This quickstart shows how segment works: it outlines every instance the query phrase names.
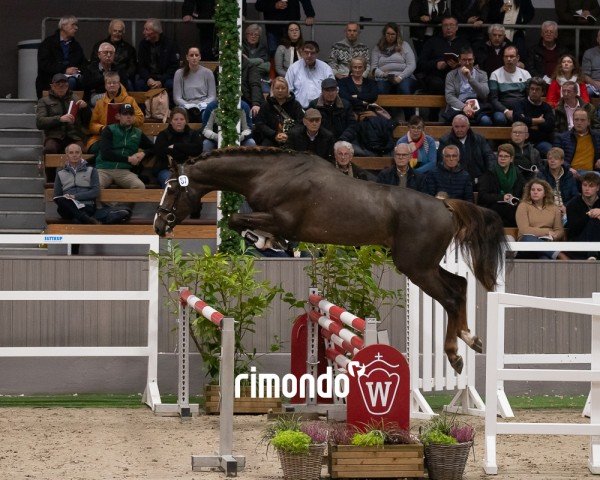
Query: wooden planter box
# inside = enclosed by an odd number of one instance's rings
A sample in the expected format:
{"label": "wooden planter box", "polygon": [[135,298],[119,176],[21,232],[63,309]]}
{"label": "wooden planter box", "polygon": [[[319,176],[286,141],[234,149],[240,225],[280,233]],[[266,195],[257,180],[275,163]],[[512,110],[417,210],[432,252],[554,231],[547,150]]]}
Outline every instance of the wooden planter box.
{"label": "wooden planter box", "polygon": [[[243,397],[234,399],[234,414],[265,414],[271,411],[281,411],[281,399],[264,399],[250,398],[250,387],[243,387],[242,391]],[[219,414],[220,386],[216,385],[205,385],[205,410],[207,414]]]}
{"label": "wooden planter box", "polygon": [[331,478],[392,478],[405,477],[424,478],[423,446],[419,444],[409,445],[386,445],[379,447],[364,447],[345,445],[329,446],[329,469]]}

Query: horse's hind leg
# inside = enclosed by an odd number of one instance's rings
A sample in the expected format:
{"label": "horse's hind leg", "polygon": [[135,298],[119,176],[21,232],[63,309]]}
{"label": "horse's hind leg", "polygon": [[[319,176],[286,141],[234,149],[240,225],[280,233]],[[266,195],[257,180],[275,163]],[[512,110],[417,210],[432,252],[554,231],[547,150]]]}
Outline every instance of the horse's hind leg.
{"label": "horse's hind leg", "polygon": [[458,353],[457,339],[459,334],[463,340],[468,337],[462,333],[466,330],[466,295],[467,281],[462,277],[451,273],[436,265],[429,268],[422,268],[412,272],[405,272],[413,282],[417,285],[426,293],[441,304],[447,313],[448,319],[444,348],[450,364],[455,371],[461,373],[464,364],[462,358]]}

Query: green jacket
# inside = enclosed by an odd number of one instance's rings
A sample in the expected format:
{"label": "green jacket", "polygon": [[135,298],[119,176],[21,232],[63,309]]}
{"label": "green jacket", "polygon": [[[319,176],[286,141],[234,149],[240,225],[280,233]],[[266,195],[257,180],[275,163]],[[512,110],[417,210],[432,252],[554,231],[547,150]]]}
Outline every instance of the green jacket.
{"label": "green jacket", "polygon": [[153,143],[139,128],[132,126],[126,128],[117,123],[110,125],[102,130],[100,141],[100,151],[96,159],[96,168],[101,169],[124,169],[131,170],[132,166],[128,161],[128,157],[136,153],[140,148],[147,154],[153,151]]}

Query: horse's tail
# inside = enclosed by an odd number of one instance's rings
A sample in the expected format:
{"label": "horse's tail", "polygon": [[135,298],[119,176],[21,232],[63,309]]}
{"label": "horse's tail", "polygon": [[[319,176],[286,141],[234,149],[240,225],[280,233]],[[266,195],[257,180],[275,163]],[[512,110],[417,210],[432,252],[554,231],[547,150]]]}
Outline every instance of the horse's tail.
{"label": "horse's tail", "polygon": [[497,278],[504,263],[504,253],[507,247],[502,221],[497,213],[489,209],[480,207],[465,201],[453,199],[446,199],[445,204],[452,211],[455,228],[454,238],[463,253],[470,252],[470,266],[476,277],[488,291],[493,290],[497,283]]}

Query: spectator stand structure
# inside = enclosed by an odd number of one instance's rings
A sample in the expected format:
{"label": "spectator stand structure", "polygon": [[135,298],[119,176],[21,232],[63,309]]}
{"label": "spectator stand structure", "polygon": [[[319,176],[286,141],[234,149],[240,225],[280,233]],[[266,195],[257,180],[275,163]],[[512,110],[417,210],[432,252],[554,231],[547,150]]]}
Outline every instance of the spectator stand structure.
{"label": "spectator stand structure", "polygon": [[[159,297],[158,264],[156,259],[148,256],[147,289],[140,291],[122,290],[94,291],[88,290],[74,291],[46,290],[42,291],[28,290],[23,291],[11,290],[0,290],[0,301],[13,302],[58,301],[144,301],[148,304],[147,325],[147,345],[135,346],[34,346],[0,347],[0,358],[5,357],[147,357],[147,376],[142,400],[154,411],[160,410],[161,400],[157,377],[158,349],[158,301]],[[103,236],[73,235],[2,235],[2,244],[67,244],[89,244],[148,245],[150,251],[159,252],[159,240],[157,236],[129,236],[125,235]]]}
{"label": "spectator stand structure", "polygon": [[[234,319],[223,315],[194,295],[186,288],[180,288],[180,294],[179,323],[180,327],[189,325],[189,309],[193,309],[210,321],[221,331],[221,352],[219,377],[219,383],[221,388],[220,415],[220,441],[218,453],[212,455],[192,456],[192,467],[193,471],[218,468],[226,473],[227,477],[237,476],[237,472],[245,467],[245,456],[232,454],[233,433],[234,379],[235,333],[234,328]],[[187,382],[182,382],[180,378],[180,390],[187,398]],[[180,362],[186,365],[187,355],[180,356]],[[186,345],[188,341],[187,335],[182,338]],[[186,372],[188,368],[182,368],[179,373]]]}

